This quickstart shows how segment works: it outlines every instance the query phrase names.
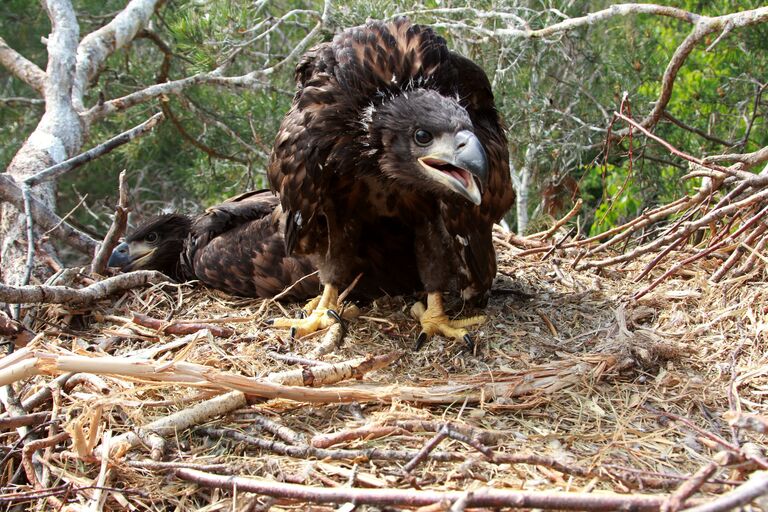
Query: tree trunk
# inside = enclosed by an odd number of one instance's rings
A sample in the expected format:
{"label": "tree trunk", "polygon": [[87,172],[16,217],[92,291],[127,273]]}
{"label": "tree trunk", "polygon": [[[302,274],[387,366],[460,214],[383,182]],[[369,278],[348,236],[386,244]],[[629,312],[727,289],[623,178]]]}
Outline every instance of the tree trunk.
{"label": "tree trunk", "polygon": [[[85,111],[83,100],[88,85],[98,74],[104,62],[113,52],[129,43],[145,25],[161,0],[131,0],[119,14],[107,24],[80,40],[79,26],[71,0],[43,0],[52,25],[51,33],[47,39],[48,63],[44,73],[32,63],[17,54],[0,39],[0,63],[10,67],[16,76],[43,93],[46,109],[38,125],[14,157],[6,171],[20,186],[22,181],[30,176],[76,155],[82,149],[89,127],[88,117],[79,115]],[[0,280],[7,284],[20,284],[26,274],[27,240],[25,214],[9,204],[5,203],[0,207]],[[55,211],[56,181],[52,180],[35,185],[31,190],[31,195],[40,200],[50,211]],[[35,248],[56,257],[53,247],[49,243]],[[41,276],[46,275],[41,266],[41,257],[34,260]]]}
{"label": "tree trunk", "polygon": [[[7,172],[17,183],[49,166],[62,161],[75,154],[83,144],[83,129],[80,119],[72,105],[71,92],[76,62],[76,53],[79,37],[79,27],[71,5],[66,1],[48,0],[46,5],[52,24],[52,31],[47,42],[49,58],[45,76],[44,91],[46,110],[37,126],[10,163]],[[0,210],[0,279],[7,284],[19,284],[25,274],[27,249],[26,218],[24,214],[9,204],[3,204]],[[30,193],[51,210],[55,210],[56,182],[46,182],[32,189]],[[47,251],[51,251],[51,247],[41,247]]]}

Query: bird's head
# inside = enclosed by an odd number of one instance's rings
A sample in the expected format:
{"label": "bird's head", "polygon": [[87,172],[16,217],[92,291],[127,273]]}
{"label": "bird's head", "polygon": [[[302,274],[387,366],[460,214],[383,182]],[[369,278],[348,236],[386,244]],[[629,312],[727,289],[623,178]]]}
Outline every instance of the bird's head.
{"label": "bird's head", "polygon": [[124,272],[135,270],[158,270],[173,278],[178,279],[179,258],[191,227],[191,219],[185,215],[177,214],[166,214],[154,217],[141,225],[122,243],[113,250],[107,266],[120,268]]}
{"label": "bird's head", "polygon": [[481,203],[482,191],[488,180],[488,161],[485,149],[475,133],[469,115],[456,99],[442,95],[436,91],[427,89],[418,89],[400,94],[376,107],[369,107],[364,114],[371,154],[377,157],[382,171],[389,177],[403,184],[428,190],[440,195],[458,194],[477,206]]}

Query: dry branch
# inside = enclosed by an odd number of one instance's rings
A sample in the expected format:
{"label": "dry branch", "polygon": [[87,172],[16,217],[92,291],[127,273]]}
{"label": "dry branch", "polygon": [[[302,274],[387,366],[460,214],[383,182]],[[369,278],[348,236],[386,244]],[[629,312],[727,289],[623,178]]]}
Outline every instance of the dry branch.
{"label": "dry branch", "polygon": [[91,263],[91,273],[97,275],[104,275],[107,267],[107,263],[112,251],[118,244],[120,239],[124,234],[127,227],[129,208],[129,203],[128,190],[126,182],[126,172],[124,169],[119,175],[118,183],[119,197],[113,221],[107,233]]}
{"label": "dry branch", "polygon": [[224,326],[201,322],[189,321],[181,321],[169,322],[153,318],[147,315],[136,313],[132,313],[132,321],[137,324],[157,330],[163,334],[182,335],[194,334],[205,329],[209,330],[214,336],[223,337],[227,338],[235,334],[234,329]]}
{"label": "dry branch", "polygon": [[249,492],[303,502],[340,504],[351,502],[360,505],[406,507],[426,506],[441,503],[453,503],[466,497],[466,507],[521,508],[530,508],[604,511],[613,510],[658,511],[665,498],[648,495],[621,495],[610,493],[601,494],[570,492],[542,492],[481,488],[473,490],[469,495],[463,491],[436,491],[388,489],[322,488],[243,477],[216,475],[190,469],[178,469],[175,474],[180,478],[208,487]]}
{"label": "dry branch", "polygon": [[46,286],[42,285],[12,286],[0,284],[0,301],[13,304],[40,303],[67,304],[74,306],[84,306],[106,298],[115,293],[150,284],[157,284],[168,282],[168,277],[158,271],[137,271],[109,278],[79,289],[65,286]]}
{"label": "dry branch", "polygon": [[[36,198],[31,197],[30,204],[32,217],[36,224],[58,239],[87,255],[92,255],[98,244],[95,239],[71,226]],[[24,212],[24,197],[21,189],[10,176],[0,173],[0,200],[10,203],[20,211]]]}
{"label": "dry branch", "polygon": [[45,72],[32,62],[21,55],[12,48],[8,46],[4,39],[0,36],[0,64],[7,68],[11,73],[34,89],[42,95],[44,92],[46,77]]}
{"label": "dry branch", "polygon": [[43,352],[26,352],[11,361],[0,363],[0,386],[41,373],[53,374],[69,372],[82,372],[109,375],[122,375],[160,382],[191,385],[222,390],[234,390],[264,398],[280,398],[304,402],[327,403],[340,403],[372,401],[379,402],[404,401],[435,404],[463,401],[467,403],[490,402],[499,398],[507,398],[538,392],[553,392],[581,382],[588,375],[597,380],[617,363],[613,356],[597,355],[560,361],[518,372],[501,372],[455,379],[451,384],[435,386],[404,386],[360,383],[344,387],[310,388],[299,386],[290,386],[221,371],[208,366],[179,361],[161,362],[146,359],[105,356],[93,357],[70,355],[59,355]]}
{"label": "dry branch", "polygon": [[768,494],[768,471],[760,471],[754,473],[748,481],[727,494],[711,502],[686,509],[687,512],[724,512],[734,510],[749,503],[757,498]]}
{"label": "dry branch", "polygon": [[31,187],[50,180],[54,180],[62,175],[111,151],[118,147],[144,135],[150,131],[164,119],[163,112],[158,112],[146,121],[136,126],[81,154],[66,160],[43,170],[24,180],[25,184]]}
{"label": "dry branch", "polygon": [[[190,408],[179,411],[131,431],[111,439],[109,446],[110,453],[124,453],[129,449],[141,444],[142,440],[150,433],[164,437],[171,436],[192,426],[198,425],[212,418],[245,406],[246,400],[243,394],[235,391],[224,394],[198,404]],[[97,448],[97,455],[104,456],[102,448]]]}

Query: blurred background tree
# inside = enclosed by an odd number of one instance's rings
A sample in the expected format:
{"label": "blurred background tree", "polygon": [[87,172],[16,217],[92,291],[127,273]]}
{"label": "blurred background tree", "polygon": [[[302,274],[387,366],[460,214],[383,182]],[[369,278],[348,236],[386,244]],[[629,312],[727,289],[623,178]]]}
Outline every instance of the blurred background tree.
{"label": "blurred background tree", "polygon": [[[330,3],[318,1],[227,0],[214,2],[167,0],[154,15],[146,29],[130,44],[112,55],[87,92],[86,105],[123,96],[156,83],[211,71],[228,61],[227,76],[268,69],[263,87],[256,89],[202,85],[185,88],[181,94],[164,96],[104,119],[92,127],[85,149],[143,121],[162,108],[168,119],[151,135],[126,145],[70,174],[59,185],[59,214],[83,203],[72,215],[77,225],[99,237],[105,232],[116,201],[118,172],[127,168],[137,215],[142,216],[162,210],[195,211],[248,189],[267,187],[265,169],[273,137],[294,92],[293,69],[305,48],[332,37],[341,28],[405,13],[417,22],[434,25],[453,48],[480,63],[492,79],[499,109],[508,124],[512,171],[520,199],[507,220],[512,229],[522,233],[540,230],[582,198],[586,204],[576,221],[580,234],[598,233],[638,215],[643,210],[673,200],[698,185],[680,178],[689,171],[686,164],[656,143],[636,136],[631,150],[625,138],[605,151],[606,132],[625,92],[634,117],[643,118],[659,95],[661,77],[671,56],[692,28],[688,22],[651,15],[616,17],[541,39],[506,37],[503,32],[508,26],[540,28],[607,7],[609,2],[563,1],[406,1],[368,0]],[[655,133],[694,156],[753,151],[768,145],[764,93],[768,77],[768,27],[764,24],[733,31],[711,48],[697,47],[679,74],[665,119],[655,127]],[[0,67],[0,167],[5,168],[42,115],[44,105],[32,89]],[[35,1],[7,0],[0,5],[0,33],[9,45],[44,69],[47,57],[40,39],[50,32],[50,20]],[[75,1],[81,36],[103,25],[125,6],[126,1]],[[687,0],[676,5],[696,13],[715,16],[761,6],[760,0],[698,2]]]}

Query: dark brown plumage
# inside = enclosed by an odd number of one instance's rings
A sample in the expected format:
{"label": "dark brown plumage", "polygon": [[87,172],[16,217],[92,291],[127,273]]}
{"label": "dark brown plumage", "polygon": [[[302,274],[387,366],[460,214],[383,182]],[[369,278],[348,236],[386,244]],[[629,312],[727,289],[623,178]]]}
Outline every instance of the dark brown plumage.
{"label": "dark brown plumage", "polygon": [[302,334],[328,324],[323,309],[336,307],[336,293],[356,276],[370,244],[387,236],[413,245],[380,247],[387,263],[383,270],[393,277],[415,267],[421,287],[429,293],[426,313],[419,310],[424,338],[438,332],[459,338],[467,334],[447,320],[442,307],[441,291],[459,291],[465,299],[483,298],[489,290],[497,268],[491,234],[492,224],[502,217],[515,199],[509,176],[507,143],[488,80],[481,67],[447,49],[446,42],[429,28],[400,19],[390,22],[373,22],[341,32],[332,42],[319,45],[306,54],[296,70],[298,91],[277,135],[268,174],[272,187],[279,195],[286,217],[286,242],[289,254],[307,254],[316,261],[325,290],[317,316],[301,322],[279,321],[276,325],[293,326]]}
{"label": "dark brown plumage", "polygon": [[[294,284],[290,291],[280,296],[286,300],[305,300],[317,294],[320,288],[316,268],[307,256],[286,256],[283,218],[278,199],[270,191],[255,191],[246,193],[207,209],[205,213],[193,219],[188,216],[174,213],[156,216],[141,225],[114,249],[108,264],[126,271],[148,269],[160,271],[177,281],[199,280],[209,286],[235,296],[272,298]],[[395,295],[413,292],[419,287],[415,266],[391,278],[384,270],[389,264],[383,247],[412,245],[413,241],[398,234],[387,235],[387,220],[383,219],[378,229],[370,231],[378,237],[366,243],[367,251],[359,269],[364,275],[350,297],[356,300],[369,300],[386,294]]]}
{"label": "dark brown plumage", "polygon": [[300,256],[286,257],[279,202],[268,190],[243,194],[206,210],[203,214],[194,219],[178,214],[169,214],[158,216],[143,224],[113,251],[108,266],[120,267],[124,271],[147,269],[159,270],[178,281],[197,279],[209,286],[233,295],[249,297],[273,297],[299,281],[283,298],[287,300],[302,300],[317,294],[319,284],[315,269],[308,258]]}

